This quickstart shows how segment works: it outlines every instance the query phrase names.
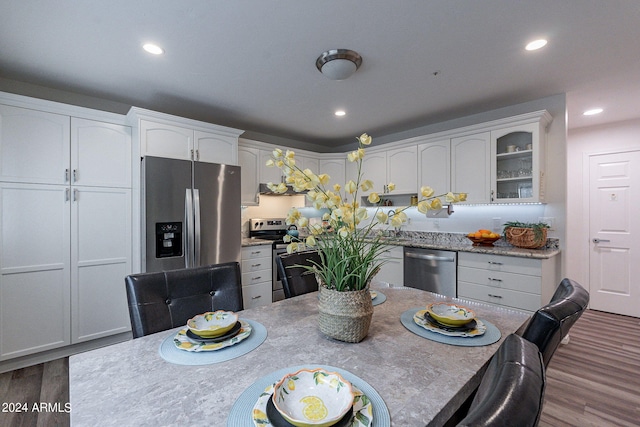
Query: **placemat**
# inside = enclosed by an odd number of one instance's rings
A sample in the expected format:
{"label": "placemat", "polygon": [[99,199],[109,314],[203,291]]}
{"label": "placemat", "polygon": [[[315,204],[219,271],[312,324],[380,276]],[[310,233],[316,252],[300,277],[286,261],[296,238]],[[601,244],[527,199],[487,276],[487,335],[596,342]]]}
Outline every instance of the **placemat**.
{"label": "placemat", "polygon": [[402,312],[400,320],[402,324],[410,331],[424,338],[434,341],[447,344],[459,346],[483,346],[492,344],[498,341],[501,337],[501,333],[497,327],[484,319],[479,319],[486,325],[487,329],[483,335],[474,337],[452,337],[429,331],[418,325],[414,322],[413,317],[418,311],[425,308],[419,307]]}
{"label": "placemat", "polygon": [[259,379],[246,389],[238,398],[234,404],[229,414],[227,421],[227,427],[250,427],[254,425],[252,417],[252,410],[259,397],[266,387],[282,378],[285,374],[303,369],[310,369],[321,368],[328,371],[337,372],[363,392],[372,401],[373,415],[373,425],[376,427],[390,427],[390,415],[387,407],[382,398],[374,388],[365,381],[351,373],[342,369],[336,367],[324,365],[301,365],[286,368],[270,373]]}
{"label": "placemat", "polygon": [[174,338],[177,332],[172,332],[161,344],[159,348],[159,354],[165,361],[176,364],[185,365],[202,365],[218,363],[230,360],[248,353],[262,344],[265,340],[267,336],[267,329],[260,323],[252,320],[242,319],[250,324],[252,328],[251,335],[244,340],[232,346],[215,351],[188,352],[177,348],[174,343]]}
{"label": "placemat", "polygon": [[375,291],[377,295],[372,301],[373,306],[375,306],[381,304],[385,302],[387,298],[383,293],[377,290],[375,290]]}

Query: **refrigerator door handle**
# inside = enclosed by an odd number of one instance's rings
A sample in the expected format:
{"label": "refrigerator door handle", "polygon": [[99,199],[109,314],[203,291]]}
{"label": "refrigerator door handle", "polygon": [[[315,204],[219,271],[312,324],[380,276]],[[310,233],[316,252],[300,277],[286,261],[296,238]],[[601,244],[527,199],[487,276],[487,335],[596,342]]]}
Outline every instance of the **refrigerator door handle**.
{"label": "refrigerator door handle", "polygon": [[185,194],[185,238],[184,236],[185,244],[185,268],[189,268],[194,266],[193,261],[194,253],[193,241],[194,243],[194,224],[193,203],[192,190],[187,187]]}
{"label": "refrigerator door handle", "polygon": [[201,229],[200,206],[200,198],[198,189],[193,189],[193,206],[194,228],[194,246],[194,267],[201,266]]}

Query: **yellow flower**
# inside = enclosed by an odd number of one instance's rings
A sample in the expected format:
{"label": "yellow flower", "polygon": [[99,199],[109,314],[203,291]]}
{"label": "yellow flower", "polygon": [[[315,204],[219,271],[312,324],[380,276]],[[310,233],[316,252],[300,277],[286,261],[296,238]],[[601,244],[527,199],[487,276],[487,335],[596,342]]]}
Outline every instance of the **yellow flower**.
{"label": "yellow flower", "polygon": [[407,218],[406,213],[404,212],[397,212],[391,219],[391,225],[394,227],[400,227],[406,222]]}
{"label": "yellow flower", "polygon": [[287,234],[283,236],[283,242],[286,243],[290,243],[292,240],[292,236],[288,234]]}
{"label": "yellow flower", "polygon": [[349,162],[356,162],[358,159],[358,155],[356,151],[348,153],[347,158]]}
{"label": "yellow flower", "polygon": [[365,179],[361,184],[361,189],[364,191],[368,191],[372,189],[373,187],[373,183],[371,180]]}
{"label": "yellow flower", "polygon": [[339,192],[341,189],[341,185],[337,183],[335,185],[334,183],[333,189],[335,192]]}
{"label": "yellow flower", "polygon": [[286,224],[289,225],[295,224],[300,218],[301,217],[301,213],[296,208],[292,208],[289,212],[287,217],[286,220]]}
{"label": "yellow flower", "polygon": [[349,230],[345,227],[343,227],[339,229],[338,232],[339,236],[344,238],[348,236],[349,232]]}
{"label": "yellow flower", "polygon": [[313,236],[322,234],[324,230],[320,224],[313,224],[308,227],[309,233],[311,233],[312,234],[308,237],[313,237]]}
{"label": "yellow flower", "polygon": [[467,197],[467,193],[458,193],[458,197],[459,201],[466,201]]}
{"label": "yellow flower", "polygon": [[370,203],[374,204],[379,202],[380,200],[378,193],[374,192],[373,192],[369,194],[368,199],[369,203]]}
{"label": "yellow flower", "polygon": [[274,161],[272,160],[274,159],[269,159],[268,161],[267,159],[266,166],[269,167],[274,167],[275,165]]}
{"label": "yellow flower", "polygon": [[389,182],[387,186],[388,190],[388,191],[392,191],[395,190],[395,186],[396,187],[394,183],[393,182]]}
{"label": "yellow flower", "polygon": [[422,186],[420,192],[421,190],[421,195],[426,198],[427,198],[431,197],[434,193],[434,191],[431,187],[427,186]]}
{"label": "yellow flower", "polygon": [[370,145],[372,141],[372,139],[367,133],[363,133],[358,139],[360,144],[365,145]]}
{"label": "yellow flower", "polygon": [[345,190],[348,194],[352,194],[356,192],[357,191],[357,187],[356,183],[352,180],[348,181],[345,186]]}
{"label": "yellow flower", "polygon": [[442,208],[442,204],[440,199],[438,198],[436,198],[431,201],[431,209],[440,209]]}
{"label": "yellow flower", "polygon": [[425,200],[419,202],[417,206],[418,211],[421,213],[426,214],[427,212],[431,207],[429,202]]}
{"label": "yellow flower", "polygon": [[287,253],[290,254],[298,251],[300,247],[299,243],[297,242],[292,242],[288,244],[286,250],[287,248]]}
{"label": "yellow flower", "polygon": [[388,220],[388,216],[384,211],[380,210],[376,213],[376,219],[380,222],[378,223],[385,224]]}
{"label": "yellow flower", "polygon": [[283,153],[281,149],[277,148],[278,149],[273,150],[272,154],[275,159],[278,159],[282,157],[283,155]]}
{"label": "yellow flower", "polygon": [[451,192],[448,192],[445,196],[445,200],[450,203],[453,202],[457,201],[457,197]]}
{"label": "yellow flower", "polygon": [[315,247],[316,245],[316,241],[314,235],[309,235],[305,240],[306,245],[311,247]]}
{"label": "yellow flower", "polygon": [[318,177],[320,184],[323,185],[323,186],[328,184],[330,179],[330,176],[327,174],[319,174]]}
{"label": "yellow flower", "polygon": [[295,155],[294,151],[290,150],[287,150],[285,156],[288,159],[294,159]]}

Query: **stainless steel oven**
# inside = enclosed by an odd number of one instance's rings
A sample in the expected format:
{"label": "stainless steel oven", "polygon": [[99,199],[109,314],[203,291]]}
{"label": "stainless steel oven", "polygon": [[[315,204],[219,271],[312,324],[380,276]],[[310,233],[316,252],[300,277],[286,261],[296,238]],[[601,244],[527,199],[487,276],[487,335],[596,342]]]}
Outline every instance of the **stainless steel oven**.
{"label": "stainless steel oven", "polygon": [[250,237],[263,239],[273,241],[272,246],[272,301],[275,302],[285,299],[282,283],[279,276],[276,264],[276,257],[281,254],[286,253],[286,248],[287,244],[284,243],[283,238],[286,234],[287,225],[284,218],[259,218],[250,220]]}

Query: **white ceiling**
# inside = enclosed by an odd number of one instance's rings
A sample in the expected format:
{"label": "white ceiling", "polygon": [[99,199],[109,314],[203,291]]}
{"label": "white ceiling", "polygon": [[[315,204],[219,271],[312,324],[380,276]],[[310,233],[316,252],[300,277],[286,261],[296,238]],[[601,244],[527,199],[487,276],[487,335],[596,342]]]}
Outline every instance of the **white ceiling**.
{"label": "white ceiling", "polygon": [[[344,145],[363,132],[378,136],[566,92],[570,128],[640,117],[640,1],[636,0],[328,0],[314,1],[292,0],[128,0],[90,1],[2,0],[0,7],[0,77],[68,91],[290,139],[326,145]],[[363,56],[363,66],[346,81],[330,81],[317,71],[314,60],[324,51],[337,48],[353,49]],[[525,43],[537,37],[549,38],[549,45],[538,52],[524,52]],[[160,44],[167,52],[161,57],[150,56],[140,48],[148,40]],[[580,115],[584,108],[601,105],[606,112],[588,120]],[[332,114],[337,107],[347,110],[346,116],[338,119]]]}

